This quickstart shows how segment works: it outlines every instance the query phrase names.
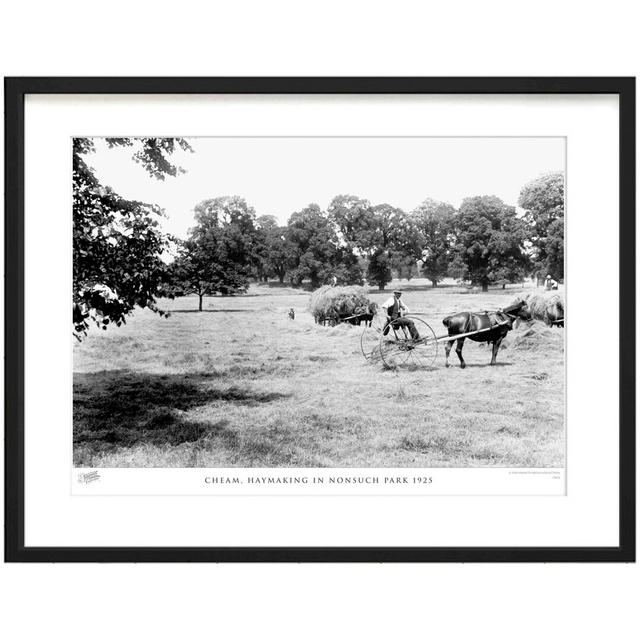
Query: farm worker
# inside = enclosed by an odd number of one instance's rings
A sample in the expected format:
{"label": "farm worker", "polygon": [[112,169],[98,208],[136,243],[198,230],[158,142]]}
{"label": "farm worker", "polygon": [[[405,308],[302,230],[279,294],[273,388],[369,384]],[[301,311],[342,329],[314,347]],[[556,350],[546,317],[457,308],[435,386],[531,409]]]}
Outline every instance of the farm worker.
{"label": "farm worker", "polygon": [[388,315],[393,321],[404,314],[408,314],[409,310],[406,304],[401,300],[402,291],[398,290],[395,290],[392,297],[389,298],[380,306],[386,310]]}
{"label": "farm worker", "polygon": [[549,291],[550,290],[557,290],[558,288],[558,283],[550,276],[552,275],[547,275],[545,282],[545,290]]}
{"label": "farm worker", "polygon": [[396,289],[391,298],[388,299],[380,306],[387,311],[387,317],[384,329],[382,334],[387,335],[390,323],[395,321],[394,327],[407,327],[413,339],[418,339],[420,336],[412,320],[402,317],[409,313],[409,309],[405,303],[401,300],[402,292]]}

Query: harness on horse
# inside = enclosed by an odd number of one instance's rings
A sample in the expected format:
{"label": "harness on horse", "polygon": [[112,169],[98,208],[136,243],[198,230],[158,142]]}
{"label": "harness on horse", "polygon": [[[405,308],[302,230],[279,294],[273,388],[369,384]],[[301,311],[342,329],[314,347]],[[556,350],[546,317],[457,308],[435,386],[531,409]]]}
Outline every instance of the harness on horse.
{"label": "harness on horse", "polygon": [[[517,314],[512,312],[520,308],[521,303],[516,303],[506,308],[493,311],[484,310],[476,314],[478,316],[483,316],[487,318],[489,324],[489,328],[492,329],[508,324],[517,318]],[[466,331],[470,331],[472,319],[470,314],[467,324]],[[504,319],[506,315],[508,319]]]}
{"label": "harness on horse", "polygon": [[470,314],[465,328],[465,332],[471,331],[472,319],[473,315],[487,318],[490,330],[491,329],[502,326],[508,323],[501,315],[506,315],[510,318],[515,317],[501,311],[488,311],[486,310],[482,312],[474,314]]}

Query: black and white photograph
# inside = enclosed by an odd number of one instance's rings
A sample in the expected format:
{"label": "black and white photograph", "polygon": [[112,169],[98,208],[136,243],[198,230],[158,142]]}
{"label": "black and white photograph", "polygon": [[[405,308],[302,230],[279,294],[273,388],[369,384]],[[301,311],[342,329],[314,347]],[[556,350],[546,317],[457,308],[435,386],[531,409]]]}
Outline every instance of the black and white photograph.
{"label": "black and white photograph", "polygon": [[140,468],[403,469],[479,468],[565,469],[565,213],[566,141],[565,137],[105,137],[89,135],[72,139],[73,241],[73,464],[76,469]]}
{"label": "black and white photograph", "polygon": [[9,547],[15,560],[352,562],[625,561],[633,556],[633,322],[634,209],[633,82],[623,78],[327,79],[16,78],[8,82],[8,153],[7,230],[7,341]]}
{"label": "black and white photograph", "polygon": [[78,640],[223,638],[227,640],[430,639],[529,640],[627,638],[637,626],[640,573],[637,566],[637,141],[638,9],[630,2],[589,3],[427,2],[179,2],[48,3],[25,0],[3,6],[4,192],[4,545],[0,579],[3,637]]}

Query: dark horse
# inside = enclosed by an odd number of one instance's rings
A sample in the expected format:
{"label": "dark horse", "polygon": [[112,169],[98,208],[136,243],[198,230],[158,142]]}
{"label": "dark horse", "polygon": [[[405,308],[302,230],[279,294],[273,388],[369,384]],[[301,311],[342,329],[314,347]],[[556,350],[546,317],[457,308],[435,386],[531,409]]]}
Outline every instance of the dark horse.
{"label": "dark horse", "polygon": [[473,313],[469,312],[462,312],[446,317],[442,322],[447,327],[448,333],[453,339],[447,342],[445,346],[446,358],[446,366],[449,367],[449,356],[453,343],[457,341],[456,352],[459,358],[461,368],[465,368],[466,364],[462,356],[462,350],[466,337],[455,339],[456,335],[465,334],[475,331],[485,330],[475,335],[467,336],[471,341],[492,343],[492,352],[491,365],[495,365],[498,348],[506,335],[513,327],[513,323],[516,318],[529,319],[529,313],[525,301],[519,301],[504,309],[494,312]]}

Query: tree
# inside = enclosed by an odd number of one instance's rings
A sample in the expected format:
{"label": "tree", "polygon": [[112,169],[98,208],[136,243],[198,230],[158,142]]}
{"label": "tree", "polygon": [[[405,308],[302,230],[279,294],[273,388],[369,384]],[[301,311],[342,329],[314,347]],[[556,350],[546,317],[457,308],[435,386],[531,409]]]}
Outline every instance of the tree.
{"label": "tree", "polygon": [[[162,314],[155,304],[165,267],[160,257],[168,245],[168,237],[160,230],[159,219],[164,212],[157,206],[123,198],[111,188],[101,184],[85,158],[96,150],[94,140],[87,138],[73,138],[73,315],[74,335],[79,340],[86,335],[91,321],[105,329],[112,323],[120,326],[136,306],[145,307]],[[184,171],[169,161],[169,157],[177,148],[192,150],[187,142],[179,138],[106,138],[107,147],[124,146],[137,149],[132,157],[155,179],[164,180],[166,176],[175,176]]]}
{"label": "tree", "polygon": [[334,198],[329,207],[329,212],[348,248],[356,251],[367,259],[367,280],[377,285],[381,291],[392,278],[392,269],[402,262],[405,257],[415,253],[415,230],[410,219],[402,210],[385,203],[373,206],[366,200],[350,195],[341,195]]}
{"label": "tree", "polygon": [[337,237],[328,219],[317,204],[311,204],[297,212],[293,213],[288,222],[286,239],[290,242],[292,249],[292,268],[290,272],[291,281],[300,286],[305,278],[310,279],[312,286],[317,287],[332,275],[332,266],[335,260]]}
{"label": "tree", "polygon": [[380,291],[384,290],[385,286],[392,280],[392,265],[390,253],[384,249],[378,248],[373,251],[369,257],[366,275],[368,281],[377,285]]}
{"label": "tree", "polygon": [[372,214],[368,220],[368,224],[361,234],[361,246],[369,256],[369,265],[367,271],[367,279],[378,286],[379,290],[383,290],[386,285],[392,278],[391,268],[395,259],[403,255],[411,255],[415,250],[415,231],[407,215],[400,209],[385,203],[372,207]]}
{"label": "tree", "polygon": [[372,243],[375,224],[375,209],[368,200],[352,195],[339,195],[334,197],[328,208],[329,217],[332,223],[336,227],[341,244],[341,264],[337,269],[340,279],[345,282],[356,284],[363,284],[362,269],[360,259],[364,258],[368,281],[377,282],[382,278],[387,283],[391,278],[391,257],[388,251],[380,250]]}
{"label": "tree", "polygon": [[453,233],[455,210],[452,205],[431,199],[427,199],[411,213],[411,218],[419,234],[419,240],[421,247],[420,256],[422,272],[432,283],[435,288],[447,273],[451,259],[451,250],[453,242]]}
{"label": "tree", "polygon": [[226,196],[204,200],[194,207],[195,219],[197,224],[193,231],[198,240],[206,244],[210,234],[212,238],[220,238],[224,241],[216,246],[219,251],[219,259],[234,265],[237,270],[245,279],[249,277],[251,269],[256,263],[259,258],[260,246],[256,226],[256,219],[255,210],[240,196]]}
{"label": "tree", "polygon": [[345,282],[361,281],[361,273],[357,258],[347,246],[341,245],[336,230],[328,216],[320,208],[317,204],[311,204],[300,211],[293,213],[288,222],[286,237],[291,254],[291,266],[289,274],[292,283],[299,285],[305,279],[309,279],[314,288],[329,281],[333,276]]}
{"label": "tree", "polygon": [[334,197],[329,206],[328,211],[331,221],[336,226],[345,245],[351,249],[361,249],[367,245],[366,235],[371,224],[373,209],[369,201],[352,195],[339,195]]}
{"label": "tree", "polygon": [[555,172],[543,175],[528,183],[521,190],[518,203],[525,211],[524,218],[529,228],[529,239],[533,248],[533,263],[538,276],[542,274],[551,274],[555,279],[562,280],[564,276],[564,172]]}
{"label": "tree", "polygon": [[483,292],[488,290],[488,285],[506,278],[510,281],[521,276],[528,263],[524,246],[527,235],[526,226],[523,220],[516,216],[515,208],[507,205],[495,196],[479,196],[464,199],[455,220],[455,237],[453,271],[460,277],[482,287]]}
{"label": "tree", "polygon": [[265,281],[270,277],[277,277],[280,283],[283,283],[293,257],[293,249],[286,236],[287,228],[279,225],[275,216],[264,215],[257,218],[256,223],[260,246],[259,252],[260,260],[259,277]]}
{"label": "tree", "polygon": [[547,231],[547,236],[544,245],[544,253],[546,263],[542,271],[547,273],[559,280],[564,280],[564,217],[555,220],[549,224]]}
{"label": "tree", "polygon": [[255,229],[255,212],[242,197],[234,196],[209,199],[201,202],[194,208],[195,214],[196,226],[190,230],[188,239],[181,243],[178,256],[169,269],[171,276],[171,286],[175,290],[197,294],[199,299],[199,312],[203,309],[203,296],[220,293],[229,295],[246,291],[254,255]]}
{"label": "tree", "polygon": [[522,282],[531,266],[530,260],[525,248],[527,237],[526,224],[512,212],[508,212],[500,219],[500,229],[495,231],[492,236],[491,243],[492,254],[490,263],[491,267],[490,276],[493,283],[502,285],[503,290],[507,283],[518,283]]}
{"label": "tree", "polygon": [[358,257],[348,247],[342,246],[338,246],[336,252],[335,263],[333,267],[333,274],[341,284],[356,285],[364,285],[363,270]]}
{"label": "tree", "polygon": [[409,280],[416,275],[416,259],[414,255],[407,255],[401,252],[392,252],[390,256],[391,264],[392,269],[396,270],[398,278]]}
{"label": "tree", "polygon": [[268,281],[269,275],[269,271],[267,263],[267,243],[269,232],[275,227],[277,227],[277,221],[274,215],[263,215],[255,219],[255,235],[256,241],[254,265],[253,264],[254,276],[258,282],[264,282]]}

